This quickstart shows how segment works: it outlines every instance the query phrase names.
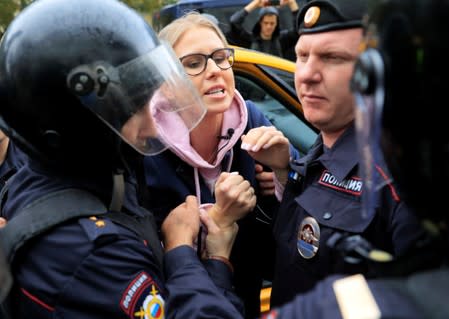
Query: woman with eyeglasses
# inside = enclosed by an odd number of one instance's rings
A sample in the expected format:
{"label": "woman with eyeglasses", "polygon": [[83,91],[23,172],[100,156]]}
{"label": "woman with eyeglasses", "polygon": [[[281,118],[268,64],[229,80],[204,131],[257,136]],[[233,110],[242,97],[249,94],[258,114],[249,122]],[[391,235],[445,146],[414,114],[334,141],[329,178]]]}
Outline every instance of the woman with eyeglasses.
{"label": "woman with eyeglasses", "polygon": [[[193,83],[207,109],[207,113],[198,125],[182,138],[174,137],[184,131],[175,123],[167,122],[159,123],[162,138],[170,145],[170,149],[158,155],[145,159],[145,168],[148,173],[146,177],[151,196],[146,202],[161,223],[170,210],[185,200],[186,195],[196,195],[203,207],[211,213],[225,216],[232,220],[242,218],[238,221],[239,231],[230,258],[234,271],[234,281],[236,292],[244,301],[246,310],[245,318],[254,318],[260,314],[260,290],[264,279],[270,279],[273,256],[273,244],[271,234],[270,217],[278,204],[274,194],[273,174],[256,163],[241,147],[240,137],[253,127],[272,125],[251,101],[245,101],[235,87],[235,82],[232,66],[234,62],[234,50],[229,48],[225,37],[219,27],[208,18],[196,12],[191,12],[167,25],[159,34],[160,39],[169,43],[180,60],[186,73]],[[256,191],[257,204],[253,203],[246,191],[235,192],[231,190],[215,189],[215,184],[223,179],[231,179],[228,183],[241,183],[240,190],[249,185]],[[292,156],[298,156],[297,151],[292,148]],[[233,202],[232,211],[227,207]]]}

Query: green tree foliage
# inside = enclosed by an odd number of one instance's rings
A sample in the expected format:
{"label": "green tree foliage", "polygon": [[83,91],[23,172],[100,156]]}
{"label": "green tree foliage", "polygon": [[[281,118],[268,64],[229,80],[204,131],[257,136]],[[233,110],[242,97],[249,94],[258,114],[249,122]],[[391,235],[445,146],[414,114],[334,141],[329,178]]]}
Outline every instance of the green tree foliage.
{"label": "green tree foliage", "polygon": [[123,2],[127,3],[129,6],[140,12],[144,13],[148,13],[152,12],[160,6],[160,1],[156,0],[123,0]]}
{"label": "green tree foliage", "polygon": [[142,14],[147,21],[147,22],[151,24],[151,17],[153,12],[157,10],[161,7],[161,1],[159,0],[121,0],[129,6]]}
{"label": "green tree foliage", "polygon": [[3,34],[3,33],[7,26],[10,22],[15,16],[19,12],[30,3],[34,0],[0,0],[0,35]]}
{"label": "green tree foliage", "polygon": [[176,0],[162,0],[161,2],[161,6],[163,6],[176,3],[178,1]]}

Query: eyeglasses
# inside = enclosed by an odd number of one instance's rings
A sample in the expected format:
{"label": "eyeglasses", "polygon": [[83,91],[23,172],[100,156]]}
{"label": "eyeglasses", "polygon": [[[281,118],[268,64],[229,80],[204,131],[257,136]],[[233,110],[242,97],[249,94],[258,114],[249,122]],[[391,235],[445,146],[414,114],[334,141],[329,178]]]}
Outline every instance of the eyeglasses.
{"label": "eyeglasses", "polygon": [[234,49],[230,48],[221,48],[215,50],[209,55],[197,53],[186,55],[180,58],[180,60],[187,74],[191,76],[195,76],[201,74],[206,69],[208,60],[210,58],[214,61],[217,66],[222,70],[226,70],[232,67],[234,63]]}

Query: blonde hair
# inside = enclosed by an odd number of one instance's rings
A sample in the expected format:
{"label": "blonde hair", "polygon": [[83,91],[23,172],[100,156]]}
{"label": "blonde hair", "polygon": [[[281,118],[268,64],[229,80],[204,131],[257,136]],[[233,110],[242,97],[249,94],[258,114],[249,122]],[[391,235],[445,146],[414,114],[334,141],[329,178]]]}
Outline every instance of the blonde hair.
{"label": "blonde hair", "polygon": [[218,37],[223,41],[224,47],[228,47],[228,43],[225,36],[217,24],[216,24],[209,18],[196,11],[190,11],[181,17],[174,20],[170,23],[160,30],[159,35],[158,35],[160,39],[165,41],[173,47],[174,47],[181,36],[187,31],[194,28],[201,27],[209,28],[216,33]]}

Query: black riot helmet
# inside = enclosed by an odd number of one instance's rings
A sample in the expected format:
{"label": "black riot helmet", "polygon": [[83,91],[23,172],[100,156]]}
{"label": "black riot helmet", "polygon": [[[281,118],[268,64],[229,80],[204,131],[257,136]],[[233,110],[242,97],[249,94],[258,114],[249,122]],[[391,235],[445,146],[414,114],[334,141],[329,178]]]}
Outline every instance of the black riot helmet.
{"label": "black riot helmet", "polygon": [[22,11],[8,27],[0,44],[0,126],[18,146],[33,157],[55,166],[96,170],[120,166],[123,146],[144,155],[157,154],[165,148],[164,141],[156,134],[143,140],[126,138],[122,133],[122,128],[133,115],[144,110],[153,115],[157,113],[176,114],[191,130],[204,115],[205,109],[171,48],[160,43],[155,33],[140,15],[117,0],[37,0]]}
{"label": "black riot helmet", "polygon": [[[419,217],[437,223],[447,220],[447,187],[445,183],[449,178],[449,134],[445,130],[448,126],[447,113],[449,81],[449,0],[373,0],[365,31],[365,51],[360,56],[355,68],[352,84],[358,102],[356,122],[362,150],[362,162],[367,172],[373,171],[372,166],[376,159],[385,160],[392,176],[399,187],[400,195],[408,205],[414,209]],[[372,178],[369,184],[371,192],[375,192],[377,178]]]}

